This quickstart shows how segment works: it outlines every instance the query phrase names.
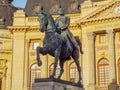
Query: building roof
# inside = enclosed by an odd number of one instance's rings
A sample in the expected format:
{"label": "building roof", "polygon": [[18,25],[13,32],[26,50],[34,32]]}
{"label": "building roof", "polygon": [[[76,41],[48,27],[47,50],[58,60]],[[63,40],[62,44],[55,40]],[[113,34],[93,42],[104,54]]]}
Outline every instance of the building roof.
{"label": "building roof", "polygon": [[[86,0],[63,0],[65,1],[59,0],[27,0],[26,7],[25,6],[25,11],[27,16],[34,16],[37,14],[34,12],[38,11],[41,6],[43,6],[45,11],[47,11],[51,13],[52,14],[57,14],[57,11],[60,5],[61,5],[61,6],[65,11],[66,14],[79,13],[80,13],[80,4],[84,2]],[[97,1],[102,1],[100,0],[90,0],[94,2]]]}
{"label": "building roof", "polygon": [[13,15],[13,14],[18,8],[15,7],[10,3],[14,0],[1,0],[0,3],[0,29],[5,29],[8,27],[6,26],[11,26],[12,24],[13,19],[12,21],[13,17],[12,19]]}

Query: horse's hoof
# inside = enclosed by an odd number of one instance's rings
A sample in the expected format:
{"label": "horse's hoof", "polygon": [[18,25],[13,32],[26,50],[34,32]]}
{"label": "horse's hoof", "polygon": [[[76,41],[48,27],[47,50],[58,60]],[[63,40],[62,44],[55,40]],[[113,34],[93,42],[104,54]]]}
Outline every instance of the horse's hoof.
{"label": "horse's hoof", "polygon": [[82,54],[84,54],[82,50],[81,53]]}
{"label": "horse's hoof", "polygon": [[77,84],[81,84],[80,80],[79,82],[78,80]]}
{"label": "horse's hoof", "polygon": [[56,78],[59,80],[60,80],[60,77]]}
{"label": "horse's hoof", "polygon": [[48,78],[53,79],[55,77],[52,75]]}
{"label": "horse's hoof", "polygon": [[83,87],[82,83],[79,81],[78,80],[77,85],[80,85],[78,86]]}
{"label": "horse's hoof", "polygon": [[41,66],[42,64],[42,62],[40,61],[38,61],[38,66]]}

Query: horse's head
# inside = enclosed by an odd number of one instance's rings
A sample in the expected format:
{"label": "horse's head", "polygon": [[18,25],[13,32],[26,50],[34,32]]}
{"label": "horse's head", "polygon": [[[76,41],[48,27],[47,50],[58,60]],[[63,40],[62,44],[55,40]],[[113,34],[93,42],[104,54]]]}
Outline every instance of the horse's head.
{"label": "horse's head", "polygon": [[47,30],[48,21],[46,16],[43,11],[41,11],[38,16],[38,20],[40,24],[40,31],[43,32]]}
{"label": "horse's head", "polygon": [[40,28],[41,32],[45,32],[43,31],[48,32],[54,32],[56,29],[56,27],[53,19],[51,15],[52,14],[47,13],[49,12],[41,11],[38,15],[38,20],[40,24]]}

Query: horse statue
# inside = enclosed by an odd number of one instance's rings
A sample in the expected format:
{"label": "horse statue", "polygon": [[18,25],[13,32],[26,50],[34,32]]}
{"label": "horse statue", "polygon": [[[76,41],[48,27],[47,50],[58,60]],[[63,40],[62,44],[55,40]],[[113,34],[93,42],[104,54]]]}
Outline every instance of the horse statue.
{"label": "horse statue", "polygon": [[80,38],[76,38],[76,40],[78,44],[78,47],[80,48],[75,48],[72,44],[71,42],[70,45],[72,48],[71,47],[71,52],[67,49],[67,45],[63,40],[60,34],[56,32],[57,28],[56,27],[53,19],[51,15],[48,13],[44,11],[40,11],[38,15],[38,19],[40,24],[40,30],[41,32],[45,32],[45,36],[43,42],[43,47],[38,46],[36,49],[37,61],[38,65],[40,66],[42,63],[40,59],[39,53],[43,55],[49,54],[54,57],[54,68],[52,73],[49,78],[53,79],[55,75],[56,69],[58,62],[58,60],[60,60],[59,65],[60,63],[60,68],[61,68],[60,72],[57,78],[58,79],[60,79],[64,71],[64,68],[63,68],[65,61],[70,60],[71,58],[71,56],[74,60],[75,64],[76,64],[79,76],[79,78],[78,83],[82,83],[80,81],[82,80],[81,75],[81,69],[79,63],[79,50],[82,54],[81,49],[81,43],[79,39]]}

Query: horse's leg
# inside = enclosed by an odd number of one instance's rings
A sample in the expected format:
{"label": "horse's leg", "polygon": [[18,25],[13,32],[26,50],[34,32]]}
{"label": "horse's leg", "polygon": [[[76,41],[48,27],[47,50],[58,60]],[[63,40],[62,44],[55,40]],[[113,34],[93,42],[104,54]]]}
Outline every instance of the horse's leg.
{"label": "horse's leg", "polygon": [[41,60],[40,59],[39,53],[43,54],[43,55],[47,54],[47,50],[44,48],[38,46],[36,49],[36,54],[37,56],[36,57],[38,65],[39,66],[43,65],[42,64]]}
{"label": "horse's leg", "polygon": [[79,51],[78,50],[74,50],[72,54],[72,58],[74,59],[76,66],[77,64],[78,75],[79,73],[79,78],[78,83],[82,84],[81,83],[80,81],[82,80],[81,75],[81,69],[79,63]]}
{"label": "horse's leg", "polygon": [[65,60],[60,60],[60,69],[61,67],[60,73],[58,77],[58,79],[60,79],[64,71],[64,68],[63,68]]}
{"label": "horse's leg", "polygon": [[39,56],[40,50],[42,48],[38,47],[36,49],[36,56],[37,54],[36,58],[38,66],[41,66],[42,64],[42,63]]}
{"label": "horse's leg", "polygon": [[57,64],[58,62],[61,50],[61,44],[55,51],[55,56],[54,63],[54,67],[53,72],[50,76],[51,79],[53,79],[55,75],[56,71]]}

